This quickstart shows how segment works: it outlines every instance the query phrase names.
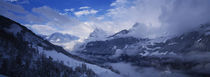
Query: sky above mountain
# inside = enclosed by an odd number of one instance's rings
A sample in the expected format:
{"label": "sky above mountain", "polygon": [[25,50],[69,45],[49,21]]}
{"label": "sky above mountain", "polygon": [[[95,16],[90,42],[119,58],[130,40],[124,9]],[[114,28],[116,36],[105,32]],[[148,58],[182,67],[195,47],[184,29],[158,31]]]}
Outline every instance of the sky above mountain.
{"label": "sky above mountain", "polygon": [[[81,38],[87,38],[90,33],[96,28],[100,28],[107,32],[108,34],[112,34],[124,29],[132,28],[133,24],[140,23],[139,27],[136,27],[136,32],[135,36],[143,37],[147,36],[152,37],[156,37],[162,35],[166,35],[181,32],[198,26],[201,24],[209,23],[210,19],[210,0],[150,0],[0,0],[0,15],[8,17],[26,26],[30,29],[36,33],[41,34],[51,34],[55,32],[67,33],[78,36]],[[141,33],[141,35],[138,34]]]}

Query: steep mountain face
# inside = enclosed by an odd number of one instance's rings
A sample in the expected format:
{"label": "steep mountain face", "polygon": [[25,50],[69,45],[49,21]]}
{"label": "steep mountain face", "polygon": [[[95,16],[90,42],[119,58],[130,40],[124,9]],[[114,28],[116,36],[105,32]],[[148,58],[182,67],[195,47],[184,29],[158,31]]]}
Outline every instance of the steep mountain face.
{"label": "steep mountain face", "polygon": [[[124,30],[109,37],[112,39],[108,39],[104,41],[91,41],[84,45],[83,46],[83,50],[77,51],[77,55],[78,55],[85,58],[90,61],[95,62],[102,65],[109,66],[113,66],[113,68],[120,71],[121,69],[114,67],[118,67],[112,65],[114,62],[114,65],[118,63],[129,63],[134,67],[138,67],[138,69],[145,68],[155,68],[153,69],[160,71],[157,73],[164,73],[164,75],[161,75],[157,74],[158,77],[171,77],[175,76],[194,77],[206,77],[210,76],[209,70],[210,68],[210,56],[209,58],[210,50],[210,25],[206,24],[195,29],[190,32],[185,33],[179,36],[174,37],[160,42],[154,42],[158,39],[142,39],[129,36],[126,35],[132,30]],[[142,72],[142,70],[140,70],[138,73]],[[123,74],[123,71],[119,72]],[[151,75],[146,75],[149,76]]]}
{"label": "steep mountain face", "polygon": [[106,55],[113,55],[115,53],[116,49],[122,49],[129,45],[140,42],[140,41],[144,41],[147,39],[139,39],[131,37],[122,37],[124,38],[119,38],[103,41],[96,41],[88,42],[86,46],[85,47],[84,51],[80,51],[83,53],[90,54],[101,55],[105,56]]}
{"label": "steep mountain face", "polygon": [[81,58],[71,54],[66,51],[61,47],[54,45],[33,33],[33,32],[29,30],[25,27],[13,21],[2,16],[0,16],[0,74],[5,75],[11,77],[30,77],[28,76],[37,77],[95,77],[103,75],[106,77],[106,75],[112,75],[118,77],[119,75],[107,69],[91,64],[87,63],[88,62]]}
{"label": "steep mountain face", "polygon": [[[122,50],[127,48],[128,46],[139,43],[140,42],[145,42],[150,40],[148,39],[141,38],[137,38],[130,36],[126,35],[130,32],[127,30],[123,30],[111,36],[103,38],[102,40],[89,40],[78,48],[76,49],[80,49],[75,52],[79,54],[79,56],[80,56],[84,58],[88,58],[88,60],[95,63],[100,63],[98,64],[111,61],[113,60],[109,60],[109,57],[115,55],[116,51]],[[94,31],[92,34],[95,33]],[[91,35],[90,36],[91,38]]]}
{"label": "steep mountain face", "polygon": [[[109,36],[107,36],[105,32],[103,30],[96,28],[90,35],[88,39],[87,43],[86,43],[80,47],[84,49],[80,51],[77,51],[83,54],[89,54],[98,55],[107,56],[114,55],[116,50],[119,49],[123,49],[128,47],[129,45],[136,44],[136,43],[148,41],[150,39],[140,38],[136,38],[128,35],[128,34],[133,31],[132,30],[133,28],[129,30],[123,30],[113,35]],[[100,40],[88,40],[91,39],[96,39],[96,38]],[[136,24],[133,26],[136,27]]]}
{"label": "steep mountain face", "polygon": [[[210,58],[208,55],[210,54],[209,50],[210,51],[209,47],[210,45],[210,37],[209,33],[210,27],[209,25],[204,25],[199,28],[197,28],[197,29],[179,36],[169,39],[164,42],[155,43],[151,44],[140,45],[136,46],[140,49],[137,49],[137,53],[139,54],[133,55],[123,54],[118,58],[114,61],[118,61],[121,60],[126,62],[130,62],[136,66],[153,67],[160,69],[164,69],[168,68],[169,69],[173,72],[175,72],[174,70],[182,72],[191,76],[200,77],[206,77],[210,76],[210,73],[208,72],[210,68],[209,64],[210,62]],[[126,50],[123,51],[133,51],[128,49]]]}
{"label": "steep mountain face", "polygon": [[93,29],[95,30],[91,33],[90,34],[87,40],[85,41],[94,41],[103,40],[107,39],[107,33],[103,30],[99,28],[95,28],[97,29]]}
{"label": "steep mountain face", "polygon": [[70,42],[76,40],[77,40],[80,38],[72,35],[59,33],[57,32],[52,34],[46,39],[53,43],[63,43]]}
{"label": "steep mountain face", "polygon": [[133,29],[127,30],[123,30],[113,35],[109,36],[107,36],[106,32],[100,29],[96,28],[90,35],[88,39],[86,39],[84,44],[79,47],[81,48],[75,48],[78,49],[83,49],[76,52],[78,52],[82,54],[90,55],[94,55],[109,56],[114,55],[116,50],[123,49],[129,46],[130,45],[137,43],[142,42],[148,41],[150,39],[140,38],[136,38],[128,35],[128,34],[133,31],[130,31]]}

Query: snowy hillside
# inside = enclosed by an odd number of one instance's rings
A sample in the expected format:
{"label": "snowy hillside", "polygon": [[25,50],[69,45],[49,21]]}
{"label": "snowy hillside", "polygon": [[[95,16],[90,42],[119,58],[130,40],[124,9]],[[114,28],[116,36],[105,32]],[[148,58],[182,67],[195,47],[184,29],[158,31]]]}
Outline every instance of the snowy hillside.
{"label": "snowy hillside", "polygon": [[110,75],[116,77],[121,77],[116,73],[111,71],[111,70],[100,67],[92,64],[86,63],[87,61],[69,53],[66,51],[61,47],[54,45],[47,41],[36,35],[25,27],[11,20],[1,16],[0,19],[0,70],[1,68],[0,74],[13,77],[16,76],[26,77],[30,76],[39,77],[37,76],[46,77],[53,77],[51,76],[60,77],[102,77],[109,77]]}

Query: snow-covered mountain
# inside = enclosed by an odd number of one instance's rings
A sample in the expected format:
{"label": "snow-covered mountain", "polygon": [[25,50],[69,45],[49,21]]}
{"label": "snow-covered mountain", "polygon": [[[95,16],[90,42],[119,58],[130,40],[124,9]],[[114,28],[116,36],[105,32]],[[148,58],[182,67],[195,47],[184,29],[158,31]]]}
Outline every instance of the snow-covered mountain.
{"label": "snow-covered mountain", "polygon": [[54,33],[50,35],[39,35],[42,37],[52,43],[56,45],[61,46],[66,50],[71,51],[74,47],[74,45],[78,43],[79,41],[80,43],[80,41],[79,37],[73,35],[60,33],[59,32],[55,32],[57,33]]}
{"label": "snow-covered mountain", "polygon": [[144,24],[136,23],[129,29],[125,29],[118,32],[108,37],[111,38],[125,37],[133,37],[138,38],[142,38],[142,36],[144,36],[148,35],[149,32],[147,32],[147,26],[146,28]]}
{"label": "snow-covered mountain", "polygon": [[[167,39],[163,38],[163,37],[155,39],[139,38],[130,36],[129,33],[133,31],[134,33],[133,29],[125,30],[123,30],[107,38],[112,38],[110,39],[103,40],[97,41],[90,41],[84,45],[82,45],[83,50],[80,50],[76,51],[78,56],[80,56],[92,62],[93,62],[106,66],[111,66],[116,70],[120,71],[121,74],[128,77],[132,77],[136,75],[129,75],[132,74],[136,74],[139,76],[148,77],[178,77],[176,76],[183,77],[206,77],[210,76],[209,70],[210,68],[210,55],[209,57],[210,51],[210,24],[206,24],[199,27],[198,27],[191,31],[175,37]],[[133,72],[127,73],[130,71],[137,72],[135,73],[131,73]],[[152,74],[148,74],[152,72],[154,73]],[[165,41],[160,41],[160,40],[164,40]],[[123,71],[123,67],[125,68]]]}
{"label": "snow-covered mountain", "polygon": [[110,77],[110,75],[116,77],[120,77],[118,74],[108,69],[92,64],[86,60],[79,57],[71,54],[63,49],[62,47],[54,45],[46,40],[35,34],[30,30],[18,23],[2,16],[0,16],[0,74],[3,75],[11,77],[64,77]]}
{"label": "snow-covered mountain", "polygon": [[88,38],[87,37],[87,41],[92,41],[103,40],[107,39],[107,35],[108,36],[106,32],[103,30],[99,28],[95,28],[97,29],[93,29],[95,30],[91,33],[90,34]]}
{"label": "snow-covered mountain", "polygon": [[48,40],[53,43],[63,43],[70,42],[76,40],[80,39],[79,38],[79,37],[68,34],[65,34],[57,32],[52,34],[48,37],[46,37],[47,39]]}
{"label": "snow-covered mountain", "polygon": [[116,33],[110,36],[107,35],[105,31],[102,30],[97,28],[90,34],[89,38],[85,41],[84,45],[81,45],[81,48],[83,48],[83,50],[77,52],[88,54],[106,55],[113,55],[117,49],[122,49],[128,46],[136,43],[148,41],[150,39],[142,38],[137,38],[130,35],[129,36],[130,32],[132,32],[134,27],[136,27],[137,24],[135,24],[133,28],[132,28],[128,30],[126,30],[126,29]]}
{"label": "snow-covered mountain", "polygon": [[[1,16],[0,19],[0,75],[6,76],[17,77],[26,77],[30,76],[35,77],[87,77],[151,77],[210,77],[210,63],[210,24],[205,24],[198,27],[189,32],[184,33],[184,34],[165,39],[165,37],[155,39],[151,39],[138,37],[131,35],[134,31],[136,27],[139,27],[139,24],[135,24],[132,28],[127,30],[123,30],[111,36],[107,36],[103,30],[97,29],[91,33],[89,39],[78,48],[82,48],[75,50],[73,54],[66,51],[61,47],[53,44],[57,39],[62,39],[70,37],[69,35],[61,34],[56,34],[52,38],[54,41],[49,42],[46,38],[48,36],[38,36],[29,30],[25,27],[11,20]],[[59,40],[58,43],[63,43]],[[71,41],[69,38],[67,41]]]}
{"label": "snow-covered mountain", "polygon": [[124,29],[126,30],[120,30],[122,31],[118,32],[115,34],[109,37],[120,37],[129,33],[131,31]]}

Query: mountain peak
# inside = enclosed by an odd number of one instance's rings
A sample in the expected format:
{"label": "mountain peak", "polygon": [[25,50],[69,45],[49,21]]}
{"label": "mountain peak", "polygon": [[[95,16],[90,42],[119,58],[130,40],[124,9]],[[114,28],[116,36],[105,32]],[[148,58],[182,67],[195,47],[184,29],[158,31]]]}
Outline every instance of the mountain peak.
{"label": "mountain peak", "polygon": [[99,28],[95,28],[93,32],[91,33],[90,34],[88,39],[91,40],[100,40],[103,39],[101,40],[106,39],[107,35],[107,34],[104,30]]}
{"label": "mountain peak", "polygon": [[123,30],[119,31],[121,32],[118,32],[111,36],[109,37],[118,37],[128,34],[130,31],[126,29]]}
{"label": "mountain peak", "polygon": [[48,37],[50,38],[46,38],[51,42],[56,43],[62,43],[69,42],[74,40],[78,40],[79,38],[79,37],[68,34],[58,33],[60,32],[56,32],[52,34]]}
{"label": "mountain peak", "polygon": [[142,32],[146,29],[145,25],[137,22],[137,23],[134,24],[131,28],[127,30],[128,29],[124,29],[118,32],[111,36],[109,37],[116,37],[114,38],[119,37],[129,37],[142,38]]}

